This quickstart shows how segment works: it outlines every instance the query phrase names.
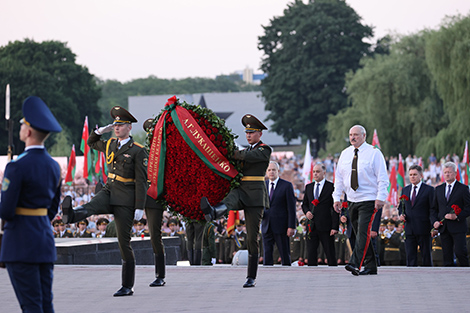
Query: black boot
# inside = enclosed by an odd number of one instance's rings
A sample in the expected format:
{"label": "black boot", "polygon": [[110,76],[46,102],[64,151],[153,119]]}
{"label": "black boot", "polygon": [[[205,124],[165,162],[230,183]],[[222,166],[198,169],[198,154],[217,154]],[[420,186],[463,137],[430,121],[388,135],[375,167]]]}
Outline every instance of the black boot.
{"label": "black boot", "polygon": [[248,258],[247,279],[244,285],[243,286],[244,288],[255,287],[256,283],[255,278],[256,280],[258,265],[258,256],[257,254],[255,255],[249,255]]}
{"label": "black boot", "polygon": [[126,261],[122,260],[122,286],[113,296],[117,297],[118,296],[129,296],[133,295],[134,291],[133,288],[135,276],[135,261]]}
{"label": "black boot", "polygon": [[62,208],[63,216],[62,218],[65,224],[77,222],[87,218],[89,216],[87,210],[81,206],[80,206],[75,209],[73,209],[72,203],[72,199],[70,196],[66,196],[63,201],[62,204]]}
{"label": "black boot", "polygon": [[210,222],[218,219],[225,215],[229,210],[229,208],[222,202],[217,205],[214,207],[211,206],[206,197],[202,197],[201,200],[200,206],[202,211],[205,215],[205,217],[206,221]]}
{"label": "black boot", "polygon": [[153,287],[164,286],[165,284],[164,278],[165,278],[165,254],[157,255],[154,254],[155,267],[155,271],[156,279],[148,286]]}
{"label": "black boot", "polygon": [[191,249],[187,250],[188,259],[190,264],[190,265],[194,265],[194,261],[193,257],[194,253],[193,255],[194,250]]}
{"label": "black boot", "polygon": [[197,249],[199,250],[194,250],[194,260],[193,258],[194,265],[201,265],[202,254],[202,250]]}

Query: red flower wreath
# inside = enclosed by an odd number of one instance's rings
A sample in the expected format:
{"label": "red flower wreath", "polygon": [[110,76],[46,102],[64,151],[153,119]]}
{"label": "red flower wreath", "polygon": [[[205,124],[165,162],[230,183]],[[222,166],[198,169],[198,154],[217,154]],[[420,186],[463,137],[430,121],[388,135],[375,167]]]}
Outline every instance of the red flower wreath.
{"label": "red flower wreath", "polygon": [[[209,168],[203,162],[188,145],[180,134],[173,121],[171,115],[166,114],[166,150],[163,199],[159,199],[163,204],[169,207],[171,211],[178,213],[189,219],[204,221],[204,215],[200,209],[200,199],[205,196],[213,204],[219,203],[231,189],[239,185],[239,173],[233,180],[228,180],[216,174]],[[211,110],[183,102],[178,104],[187,109],[221,153],[233,164],[240,173],[240,167],[229,158],[237,148],[234,141],[237,136],[230,131],[222,120],[218,117]],[[150,147],[153,135],[153,130],[161,114],[154,119],[147,137],[147,147]]]}

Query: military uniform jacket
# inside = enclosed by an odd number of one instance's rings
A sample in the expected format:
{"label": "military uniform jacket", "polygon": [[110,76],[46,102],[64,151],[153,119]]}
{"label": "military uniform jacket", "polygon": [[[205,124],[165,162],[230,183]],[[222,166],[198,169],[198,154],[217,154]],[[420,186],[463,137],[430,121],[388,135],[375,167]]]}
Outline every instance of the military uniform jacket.
{"label": "military uniform jacket", "polygon": [[80,235],[80,231],[76,231],[74,234],[74,238],[92,238],[92,235],[90,231],[86,230],[83,232],[84,233]]}
{"label": "military uniform jacket", "polygon": [[[0,255],[0,262],[48,263],[56,261],[56,250],[50,222],[57,213],[60,200],[61,174],[60,166],[50,156],[45,149],[34,148],[25,151],[6,166],[2,188],[0,208],[0,218],[6,221]],[[34,216],[18,215],[14,212],[17,207],[33,209],[47,208],[47,216]]]}
{"label": "military uniform jacket", "polygon": [[[141,145],[133,141],[132,137],[124,146],[118,149],[118,139],[112,138],[106,141],[100,140],[101,136],[92,131],[87,142],[90,147],[94,149],[105,153],[108,166],[108,176],[115,175],[119,177],[114,179],[108,178],[107,182],[104,188],[108,189],[110,193],[110,205],[133,207],[137,209],[143,209],[146,197],[147,187],[147,170],[148,154],[146,149]],[[136,180],[134,181],[119,181],[120,177],[129,180]]]}
{"label": "military uniform jacket", "polygon": [[[264,179],[257,181],[246,181],[242,180],[239,187],[231,191],[224,202],[229,205],[230,209],[242,209],[245,207],[262,207],[269,208],[269,198]],[[253,149],[247,149],[235,151],[233,158],[237,160],[243,161],[242,174],[243,172],[244,177],[249,176],[265,177],[266,171],[270,161],[270,156],[272,151],[271,147],[265,144],[260,141]],[[237,203],[231,199],[238,199]]]}

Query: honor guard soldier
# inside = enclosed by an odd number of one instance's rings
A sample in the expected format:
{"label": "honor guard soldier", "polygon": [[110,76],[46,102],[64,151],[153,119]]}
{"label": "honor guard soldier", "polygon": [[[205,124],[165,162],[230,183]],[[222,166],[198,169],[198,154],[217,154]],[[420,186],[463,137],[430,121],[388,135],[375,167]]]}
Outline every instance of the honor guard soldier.
{"label": "honor guard soldier", "polygon": [[248,260],[247,279],[243,287],[254,287],[257,273],[259,258],[259,250],[258,235],[264,209],[269,207],[269,199],[265,182],[265,174],[269,164],[272,148],[261,141],[262,131],[267,129],[265,125],[254,116],[250,114],[246,114],[242,119],[242,123],[245,127],[246,139],[250,146],[246,149],[234,152],[233,159],[243,161],[243,165],[242,172],[244,176],[238,188],[231,190],[229,194],[224,198],[222,202],[212,207],[205,196],[201,200],[201,209],[204,214],[207,221],[216,220],[224,215],[230,210],[244,210],[247,235]]}
{"label": "honor guard soldier", "polygon": [[[163,213],[164,209],[163,206],[154,199],[147,195],[145,202],[145,211],[148,221],[148,226],[152,247],[154,252],[155,274],[155,280],[148,285],[151,287],[155,287],[164,286],[165,284],[164,277],[165,279],[165,252],[162,237],[162,227]],[[151,127],[153,122],[153,118],[148,118],[143,124],[143,128],[147,133],[151,131]]]}
{"label": "honor guard soldier", "polygon": [[91,232],[87,230],[87,227],[89,223],[87,219],[85,219],[76,223],[77,225],[77,229],[73,236],[76,238],[91,238],[92,236]]}
{"label": "honor guard soldier", "polygon": [[44,147],[44,143],[51,132],[61,132],[61,127],[47,106],[39,97],[31,96],[24,101],[22,110],[24,118],[20,121],[21,125],[19,134],[20,140],[25,143],[25,151],[14,160],[7,164],[3,178],[0,209],[0,218],[6,221],[0,255],[0,262],[4,262],[21,308],[22,312],[53,312],[52,293],[53,267],[56,260],[56,249],[50,223],[57,213],[60,201],[61,171],[59,164],[53,160]]}
{"label": "honor guard soldier", "polygon": [[[110,113],[115,122],[97,129],[91,132],[87,143],[92,148],[105,153],[108,170],[108,177],[106,185],[88,203],[73,210],[70,197],[65,198],[62,205],[64,222],[75,222],[91,215],[102,214],[114,214],[116,229],[122,260],[122,286],[113,296],[132,296],[135,277],[135,257],[130,243],[133,221],[142,219],[147,189],[147,170],[148,154],[146,149],[140,144],[135,142],[130,135],[132,124],[138,121],[128,111],[121,107],[116,106],[111,109]],[[103,134],[111,131],[113,128],[116,138],[101,140]]]}

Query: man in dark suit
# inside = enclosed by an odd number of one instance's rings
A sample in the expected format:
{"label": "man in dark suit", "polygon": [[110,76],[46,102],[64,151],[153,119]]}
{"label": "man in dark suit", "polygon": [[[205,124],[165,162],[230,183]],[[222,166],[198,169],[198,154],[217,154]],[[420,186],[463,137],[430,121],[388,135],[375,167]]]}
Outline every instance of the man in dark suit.
{"label": "man in dark suit", "polygon": [[[467,253],[466,240],[466,234],[467,228],[466,219],[470,214],[470,194],[468,186],[462,184],[456,180],[457,168],[454,162],[448,162],[443,165],[443,174],[446,182],[436,187],[433,205],[431,212],[431,221],[435,229],[439,230],[441,238],[444,266],[454,266],[454,252],[459,262],[460,266],[469,266],[469,261]],[[460,214],[455,214],[452,206],[456,205],[461,209]],[[444,220],[441,225],[441,220]]]}
{"label": "man in dark suit", "polygon": [[270,203],[269,209],[265,209],[262,222],[262,231],[264,252],[263,261],[263,265],[274,265],[273,255],[274,243],[276,244],[282,261],[282,265],[291,266],[289,238],[294,235],[295,229],[296,207],[296,201],[292,184],[285,180],[279,178],[279,163],[271,161],[266,172],[269,179],[266,182],[266,186],[269,193]]}
{"label": "man in dark suit", "polygon": [[335,212],[333,205],[333,199],[332,195],[334,190],[334,185],[325,179],[326,169],[323,164],[316,164],[313,168],[313,174],[314,182],[306,185],[304,199],[303,197],[302,209],[309,221],[307,228],[307,237],[306,242],[309,266],[316,266],[318,261],[317,253],[320,241],[325,251],[329,266],[336,266],[337,262],[334,243],[335,235],[338,231],[339,227],[339,213]]}
{"label": "man in dark suit", "polygon": [[247,141],[251,147],[234,152],[233,158],[237,160],[243,161],[243,176],[239,187],[231,190],[229,194],[222,201],[213,208],[206,197],[201,198],[201,209],[204,214],[207,221],[216,220],[224,215],[230,210],[244,210],[247,234],[248,261],[247,274],[247,279],[243,287],[245,288],[254,287],[257,273],[259,258],[259,250],[258,235],[264,209],[269,206],[269,200],[264,178],[270,159],[272,148],[261,141],[262,131],[267,129],[265,125],[254,116],[250,114],[246,114],[242,119],[242,123],[245,127],[245,132]]}
{"label": "man in dark suit", "polygon": [[53,234],[51,230],[50,223],[57,213],[60,199],[61,177],[61,172],[59,164],[53,160],[44,147],[44,143],[50,132],[61,132],[61,127],[50,111],[46,104],[38,97],[28,97],[23,104],[23,117],[20,129],[20,140],[25,143],[25,151],[14,160],[7,164],[3,177],[0,210],[0,218],[5,221],[4,235],[0,255],[0,262],[5,262],[11,282],[20,305],[23,312],[53,312],[52,293],[53,269],[56,258],[56,251]]}
{"label": "man in dark suit", "polygon": [[[104,214],[114,214],[117,237],[122,259],[122,287],[113,296],[129,296],[133,294],[133,288],[135,277],[135,257],[130,243],[131,239],[131,231],[134,220],[140,220],[143,216],[144,204],[146,199],[148,186],[147,181],[147,172],[148,154],[146,149],[140,144],[134,141],[130,134],[133,124],[138,121],[128,111],[121,107],[116,106],[111,109],[110,114],[114,120],[112,124],[93,130],[90,135],[87,144],[92,148],[105,153],[108,167],[108,178],[105,186],[88,203],[73,210],[70,196],[65,198],[62,205],[64,222],[69,223],[83,219],[91,215]],[[116,138],[101,141],[101,136],[114,129]]]}
{"label": "man in dark suit", "polygon": [[406,262],[407,266],[418,266],[418,244],[421,252],[423,266],[432,266],[431,249],[431,240],[430,231],[432,227],[430,220],[430,211],[433,204],[434,196],[434,188],[422,182],[423,174],[422,168],[418,165],[412,165],[409,170],[410,185],[404,187],[401,194],[409,198],[403,201],[399,207],[400,220],[405,222],[405,231],[406,237],[405,241],[406,257]]}

